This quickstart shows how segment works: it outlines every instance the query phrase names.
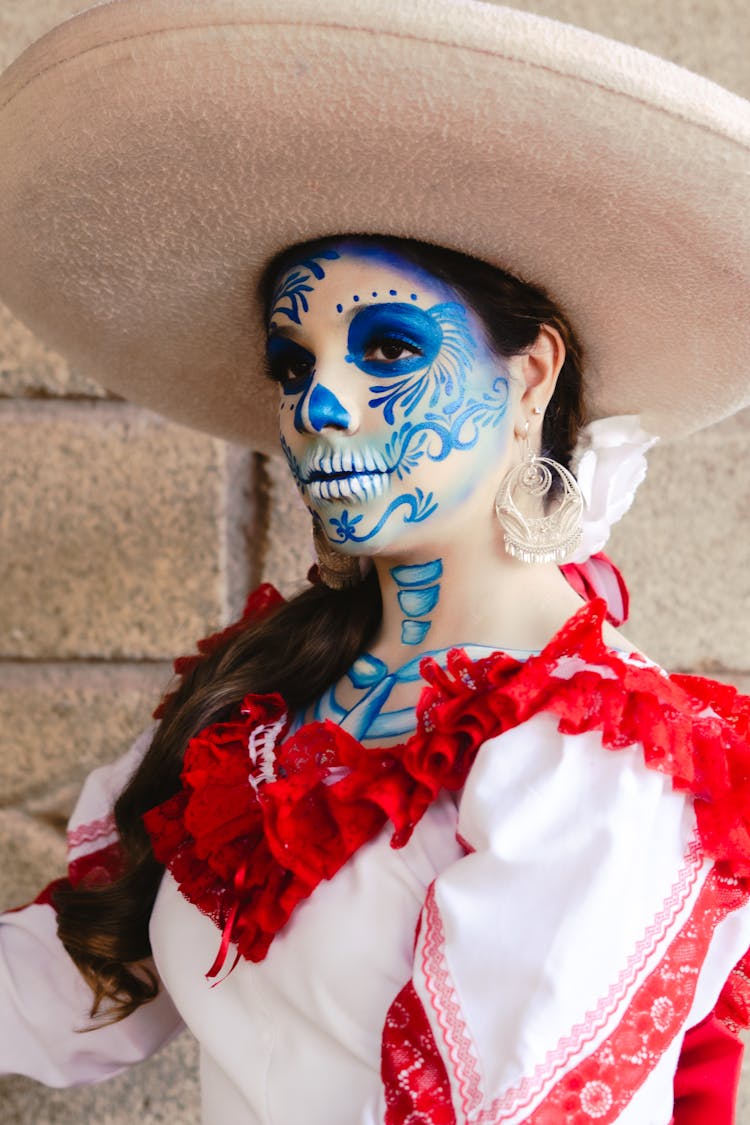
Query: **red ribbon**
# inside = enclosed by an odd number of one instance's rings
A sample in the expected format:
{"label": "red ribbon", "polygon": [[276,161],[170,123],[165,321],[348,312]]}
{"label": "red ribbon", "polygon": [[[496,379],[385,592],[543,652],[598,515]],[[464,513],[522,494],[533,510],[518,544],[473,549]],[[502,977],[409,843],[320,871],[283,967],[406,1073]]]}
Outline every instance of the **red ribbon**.
{"label": "red ribbon", "polygon": [[572,587],[587,603],[598,597],[603,598],[607,605],[607,619],[613,626],[620,626],[627,620],[629,613],[629,592],[623,576],[613,562],[601,551],[590,557],[585,563],[568,563],[559,568]]}
{"label": "red ribbon", "polygon": [[[222,936],[219,950],[212,965],[205,975],[207,979],[212,979],[218,976],[225,963],[229,947],[231,943],[235,924],[238,912],[242,903],[242,892],[247,872],[247,861],[246,859],[235,873],[233,883],[237,895],[222,930]],[[222,980],[229,976],[239,962],[240,954],[238,950],[233,963]],[[215,979],[211,987],[215,987],[220,981]]]}

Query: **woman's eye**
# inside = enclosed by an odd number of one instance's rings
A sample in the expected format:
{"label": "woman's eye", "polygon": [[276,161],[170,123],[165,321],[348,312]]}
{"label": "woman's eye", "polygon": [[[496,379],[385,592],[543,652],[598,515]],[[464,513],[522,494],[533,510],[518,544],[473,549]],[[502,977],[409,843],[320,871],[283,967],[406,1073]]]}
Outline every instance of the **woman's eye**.
{"label": "woman's eye", "polygon": [[306,379],[312,371],[312,363],[306,360],[293,360],[286,366],[286,373],[285,377],[287,381],[295,379]]}
{"label": "woman's eye", "polygon": [[400,339],[393,338],[389,339],[383,339],[373,342],[365,353],[365,359],[378,361],[393,362],[408,356],[418,355],[422,354],[420,349]]}
{"label": "woman's eye", "polygon": [[287,385],[306,380],[309,376],[312,370],[312,364],[306,361],[294,361],[287,363],[275,362],[269,365],[269,376],[272,381],[282,384]]}
{"label": "woman's eye", "polygon": [[287,338],[278,336],[271,336],[268,341],[267,354],[267,369],[270,378],[286,388],[304,382],[309,379],[314,369],[315,359],[313,355],[304,348]]}

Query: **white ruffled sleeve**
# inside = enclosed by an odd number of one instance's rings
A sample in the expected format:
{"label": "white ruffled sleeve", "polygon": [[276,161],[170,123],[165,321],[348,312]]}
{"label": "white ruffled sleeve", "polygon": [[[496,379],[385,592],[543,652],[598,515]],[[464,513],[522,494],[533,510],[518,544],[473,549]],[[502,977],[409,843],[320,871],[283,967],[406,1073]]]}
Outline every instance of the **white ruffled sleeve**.
{"label": "white ruffled sleeve", "polygon": [[556,715],[541,713],[481,746],[460,801],[458,832],[467,854],[440,874],[428,890],[415,945],[413,975],[389,1011],[383,1038],[383,1090],[380,1108],[362,1121],[401,1125],[415,1119],[447,1125],[463,1122],[546,1125],[669,1124],[672,1115],[673,1080],[684,1032],[710,1013],[732,968],[750,946],[750,911],[739,887],[719,877],[714,864],[703,856],[691,797],[673,790],[670,777],[646,766],[640,744],[618,751],[603,748],[599,732],[561,735]]}
{"label": "white ruffled sleeve", "polygon": [[[55,910],[43,893],[35,903],[0,916],[0,1074],[22,1074],[54,1087],[98,1082],[153,1054],[182,1027],[180,1019],[165,991],[122,1021],[90,1031],[80,1030],[90,1026],[91,992],[57,937]],[[105,871],[117,839],[112,814],[113,803],[148,747],[152,733],[149,729],[115,764],[97,769],[87,779],[69,825],[70,866],[103,867]]]}

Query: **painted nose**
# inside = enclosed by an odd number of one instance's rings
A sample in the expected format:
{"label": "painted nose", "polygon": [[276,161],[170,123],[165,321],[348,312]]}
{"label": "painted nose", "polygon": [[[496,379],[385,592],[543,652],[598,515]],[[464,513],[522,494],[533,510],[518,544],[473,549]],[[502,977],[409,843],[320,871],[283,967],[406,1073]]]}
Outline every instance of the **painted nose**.
{"label": "painted nose", "polygon": [[327,427],[347,431],[351,429],[352,421],[349,413],[334,393],[324,386],[316,382],[300,402],[295,421],[298,431],[303,432],[308,429],[319,433]]}

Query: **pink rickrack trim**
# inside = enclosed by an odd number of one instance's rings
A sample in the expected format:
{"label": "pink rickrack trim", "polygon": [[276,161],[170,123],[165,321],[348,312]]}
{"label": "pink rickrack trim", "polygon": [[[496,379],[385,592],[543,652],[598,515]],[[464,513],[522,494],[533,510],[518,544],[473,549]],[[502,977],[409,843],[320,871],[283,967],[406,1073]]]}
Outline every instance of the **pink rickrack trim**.
{"label": "pink rickrack trim", "polygon": [[[524,1121],[524,1125],[594,1125],[612,1125],[654,1068],[688,1017],[693,1000],[698,976],[715,929],[728,914],[747,903],[749,894],[732,880],[724,878],[714,866],[709,873],[688,920],[672,941],[664,957],[640,986],[623,1017],[605,1041],[560,1079],[541,1103]],[[492,1117],[493,1125],[500,1120]]]}
{"label": "pink rickrack trim", "polygon": [[97,842],[117,831],[114,815],[111,813],[99,819],[88,822],[67,831],[67,842],[69,849],[77,848],[83,845]]}
{"label": "pink rickrack trim", "polygon": [[448,965],[443,924],[435,897],[434,884],[429,888],[424,909],[426,924],[422,963],[425,984],[452,1063],[461,1096],[463,1112],[479,1125],[491,1125],[511,1118],[534,1101],[605,1026],[637,983],[657,949],[664,943],[697,882],[703,861],[702,848],[695,833],[686,850],[685,862],[661,908],[645,931],[618,977],[594,1008],[586,1012],[582,1022],[575,1024],[535,1068],[533,1075],[524,1077],[517,1085],[508,1089],[477,1116],[473,1116],[485,1100],[476,1049],[462,1014],[457,992]]}

